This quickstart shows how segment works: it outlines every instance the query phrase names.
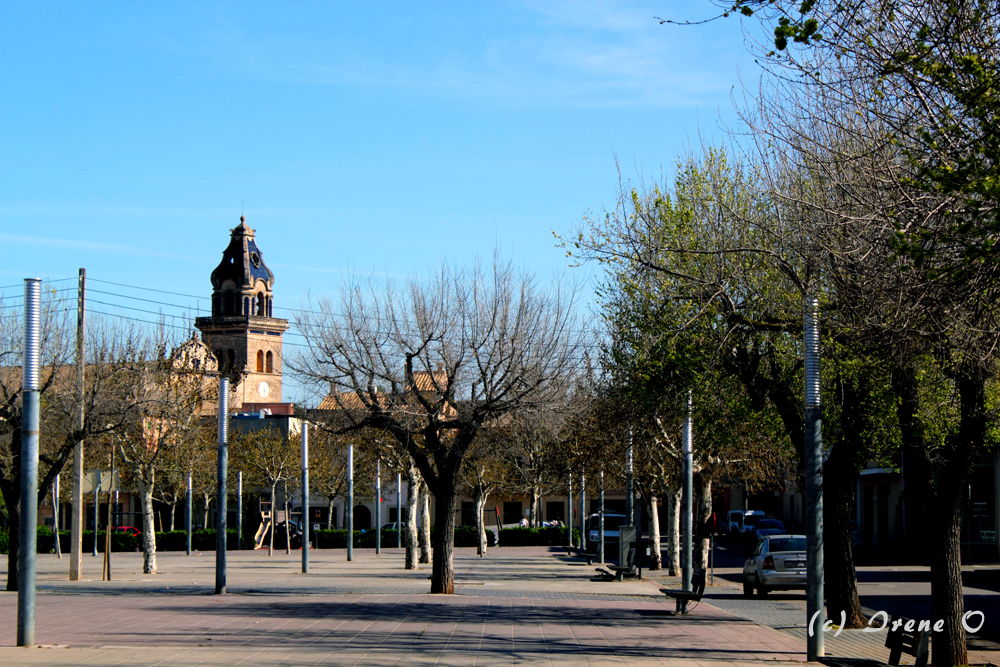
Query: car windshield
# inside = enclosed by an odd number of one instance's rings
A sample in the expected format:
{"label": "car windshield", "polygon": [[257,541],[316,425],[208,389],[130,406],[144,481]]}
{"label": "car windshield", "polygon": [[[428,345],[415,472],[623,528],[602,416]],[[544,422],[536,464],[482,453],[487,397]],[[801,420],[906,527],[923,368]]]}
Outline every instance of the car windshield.
{"label": "car windshield", "polygon": [[771,552],[802,552],[806,551],[806,539],[803,537],[799,538],[793,538],[771,539],[769,547]]}
{"label": "car windshield", "polygon": [[768,519],[764,519],[759,522],[758,527],[764,529],[783,529],[784,527],[780,521]]}

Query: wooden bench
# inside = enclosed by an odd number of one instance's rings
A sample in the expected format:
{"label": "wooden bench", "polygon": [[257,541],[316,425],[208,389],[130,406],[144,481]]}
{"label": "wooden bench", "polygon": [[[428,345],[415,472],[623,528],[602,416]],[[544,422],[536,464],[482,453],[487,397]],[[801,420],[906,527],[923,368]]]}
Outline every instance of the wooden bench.
{"label": "wooden bench", "polygon": [[629,548],[627,555],[625,564],[617,566],[613,565],[606,565],[596,568],[596,571],[606,579],[610,580],[623,581],[626,576],[631,577],[635,576],[636,568],[637,554],[635,548]]}
{"label": "wooden bench", "polygon": [[[914,667],[926,667],[928,660],[929,632],[917,630],[917,621],[900,617],[896,617],[890,622],[888,635],[884,646],[890,649],[889,665],[898,666],[900,661],[903,652],[915,657]],[[904,629],[908,624],[911,630]]]}
{"label": "wooden bench", "polygon": [[695,568],[692,574],[692,590],[688,591],[673,589],[659,589],[668,597],[676,600],[676,612],[680,614],[686,614],[688,602],[697,602],[701,600],[706,586],[706,571],[702,568]]}

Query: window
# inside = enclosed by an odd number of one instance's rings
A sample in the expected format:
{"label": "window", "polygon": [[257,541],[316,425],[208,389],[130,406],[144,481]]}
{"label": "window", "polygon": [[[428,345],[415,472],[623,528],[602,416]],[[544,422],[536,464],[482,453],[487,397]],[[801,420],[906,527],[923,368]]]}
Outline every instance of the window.
{"label": "window", "polygon": [[242,314],[249,314],[250,302],[248,298],[244,296],[243,305],[243,309]]}
{"label": "window", "polygon": [[267,311],[266,316],[269,317],[273,317],[272,312],[272,299],[268,297],[267,302]]}
{"label": "window", "polygon": [[273,353],[269,350],[266,355],[266,373],[274,373],[273,366]]}
{"label": "window", "polygon": [[256,372],[260,373],[264,372],[264,352],[258,349],[256,357]]}
{"label": "window", "polygon": [[257,305],[256,314],[261,317],[265,316],[266,311],[265,306],[265,297],[263,292],[259,292],[257,296]]}
{"label": "window", "polygon": [[232,349],[228,349],[226,355],[226,372],[233,372],[236,368],[236,352]]}

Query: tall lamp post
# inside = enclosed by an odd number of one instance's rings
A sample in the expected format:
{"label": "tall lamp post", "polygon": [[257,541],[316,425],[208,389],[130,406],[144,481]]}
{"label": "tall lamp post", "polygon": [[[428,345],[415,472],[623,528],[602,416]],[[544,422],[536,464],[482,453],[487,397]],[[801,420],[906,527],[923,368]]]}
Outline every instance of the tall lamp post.
{"label": "tall lamp post", "polygon": [[306,574],[309,570],[309,507],[308,432],[308,423],[303,423],[302,427],[301,442],[302,488],[302,515],[303,519],[302,538],[302,573]]}
{"label": "tall lamp post", "polygon": [[806,501],[807,574],[807,624],[813,631],[807,634],[807,661],[816,661],[825,655],[824,639],[822,629],[825,620],[824,605],[823,517],[823,479],[822,426],[820,396],[820,375],[818,301],[815,297],[807,296],[805,300],[804,325],[805,387],[805,461]]}
{"label": "tall lamp post", "polygon": [[683,484],[682,497],[682,555],[683,559],[682,568],[682,590],[690,591],[692,586],[693,566],[693,555],[692,551],[693,539],[692,531],[693,527],[693,473],[692,392],[688,390],[685,413],[682,429]]}
{"label": "tall lamp post", "polygon": [[18,646],[33,646],[35,641],[36,548],[37,530],[37,480],[38,466],[39,420],[40,289],[41,279],[26,279],[24,298],[24,340],[22,364],[22,401],[20,479],[20,507],[22,508],[19,527],[17,621],[17,633],[16,642]]}
{"label": "tall lamp post", "polygon": [[228,501],[227,496],[228,450],[228,403],[229,379],[222,376],[219,380],[218,422],[217,506],[216,527],[216,577],[215,594],[226,594],[226,538]]}
{"label": "tall lamp post", "polygon": [[346,515],[347,519],[347,561],[353,561],[353,520],[354,488],[353,465],[353,444],[349,444],[348,454],[347,477],[348,490]]}

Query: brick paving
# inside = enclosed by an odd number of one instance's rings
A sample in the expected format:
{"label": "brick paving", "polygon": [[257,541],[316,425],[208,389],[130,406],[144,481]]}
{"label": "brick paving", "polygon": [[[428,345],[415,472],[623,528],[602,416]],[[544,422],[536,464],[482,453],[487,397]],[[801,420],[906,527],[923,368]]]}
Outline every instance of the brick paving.
{"label": "brick paving", "polygon": [[[158,575],[142,575],[139,554],[115,554],[115,581],[66,581],[67,560],[39,557],[36,641],[57,648],[13,649],[16,608],[16,594],[0,592],[0,645],[0,665],[68,665],[72,664],[227,665],[405,664],[506,665],[523,664],[734,665],[748,661],[801,662],[804,657],[800,642],[778,631],[756,625],[708,605],[684,618],[666,614],[673,606],[648,582],[605,583],[593,581],[593,568],[543,549],[492,550],[485,560],[464,549],[456,554],[456,596],[427,595],[429,570],[406,571],[401,568],[402,553],[386,549],[380,559],[363,550],[353,564],[343,561],[343,552],[313,552],[310,575],[298,574],[298,554],[265,558],[254,552],[230,554],[229,595],[212,596],[214,558],[161,554]],[[85,568],[100,568],[86,558]]]}
{"label": "brick paving", "polygon": [[[427,595],[429,570],[402,570],[402,552],[386,549],[379,558],[369,550],[357,550],[355,563],[346,563],[342,550],[313,552],[310,575],[299,574],[299,554],[264,557],[258,552],[231,553],[227,596],[213,596],[214,556],[161,555],[158,575],[142,575],[139,554],[114,554],[115,581],[66,581],[67,560],[40,556],[36,640],[53,648],[23,649],[13,648],[17,595],[0,592],[0,665],[241,665],[479,665],[676,665],[680,667],[724,667],[758,661],[794,665],[805,660],[804,601],[792,599],[749,600],[723,585],[709,588],[709,598],[686,616],[671,616],[673,604],[657,591],[658,581],[595,582],[593,567],[543,548],[495,549],[481,560],[470,549],[456,552],[456,596]],[[828,656],[885,658],[883,635],[847,631],[839,638],[827,637]],[[85,557],[85,569],[99,576],[100,560]]]}

